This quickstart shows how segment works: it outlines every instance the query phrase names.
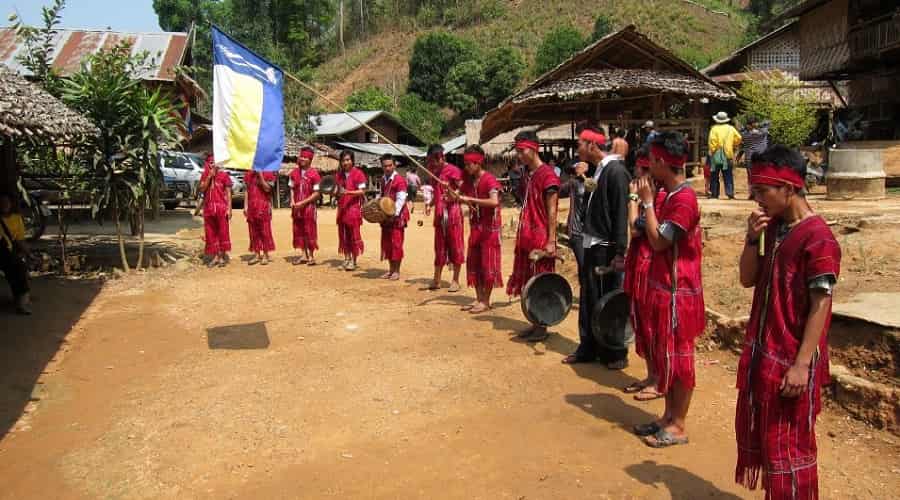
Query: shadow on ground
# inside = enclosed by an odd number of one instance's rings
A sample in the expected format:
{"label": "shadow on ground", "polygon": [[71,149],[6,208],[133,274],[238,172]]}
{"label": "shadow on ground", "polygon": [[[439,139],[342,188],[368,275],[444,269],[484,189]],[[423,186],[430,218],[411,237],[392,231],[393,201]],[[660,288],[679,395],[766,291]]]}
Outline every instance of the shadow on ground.
{"label": "shadow on ground", "polygon": [[254,322],[254,323],[231,325],[216,327],[207,329],[207,335],[208,347],[211,349],[234,349],[238,350],[257,349],[265,349],[269,347],[270,343],[265,322]]}
{"label": "shadow on ground", "polygon": [[69,333],[99,293],[102,286],[100,280],[66,280],[53,277],[42,277],[31,280],[34,314],[30,316],[15,316],[11,296],[4,281],[0,286],[0,374],[0,440],[6,435],[22,414],[28,403],[39,396],[35,390],[39,377],[64,343]]}
{"label": "shadow on ground", "polygon": [[626,472],[638,481],[646,485],[656,487],[660,483],[668,489],[671,498],[712,498],[728,500],[740,500],[739,496],[723,491],[710,482],[680,467],[669,465],[659,464],[650,459],[639,464],[630,465],[625,468]]}

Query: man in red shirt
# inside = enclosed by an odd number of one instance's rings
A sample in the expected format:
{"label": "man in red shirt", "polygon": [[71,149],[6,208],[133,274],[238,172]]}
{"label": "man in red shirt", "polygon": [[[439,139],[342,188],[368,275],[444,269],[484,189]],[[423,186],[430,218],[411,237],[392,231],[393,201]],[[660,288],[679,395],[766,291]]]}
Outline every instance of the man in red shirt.
{"label": "man in red shirt", "polygon": [[[545,272],[554,272],[557,249],[557,215],[560,180],[551,167],[543,162],[539,155],[539,142],[536,132],[526,131],[515,135],[515,149],[519,160],[526,168],[523,206],[520,215],[515,246],[513,271],[507,283],[507,294],[512,297],[519,296],[523,287],[532,276]],[[548,337],[546,326],[534,324],[532,328],[519,333],[519,337],[532,342],[540,342]],[[535,261],[530,258],[530,253],[536,250],[543,251],[545,256]]]}
{"label": "man in red shirt", "polygon": [[345,150],[340,153],[340,169],[336,177],[338,202],[337,222],[339,237],[339,251],[344,257],[344,262],[341,267],[348,272],[357,269],[357,257],[364,252],[364,243],[361,235],[362,215],[362,205],[364,204],[367,179],[362,170],[355,166],[355,154],[351,151]]}
{"label": "man in red shirt", "polygon": [[440,288],[443,267],[448,264],[453,268],[453,276],[449,291],[456,292],[460,290],[459,279],[461,267],[465,260],[463,219],[462,210],[457,198],[447,191],[458,191],[462,184],[462,172],[458,167],[445,162],[443,146],[435,144],[428,148],[427,167],[440,181],[433,181],[434,192],[432,202],[434,209],[434,227],[435,269],[433,281],[428,289],[435,290]]}
{"label": "man in red shirt", "polygon": [[410,217],[408,208],[406,204],[408,194],[405,177],[396,172],[396,163],[393,156],[385,153],[380,159],[384,175],[381,193],[381,197],[387,197],[393,200],[395,207],[394,214],[381,224],[381,259],[389,261],[389,270],[381,278],[398,281],[400,277],[399,271],[404,254],[403,247],[405,229]]}
{"label": "man in red shirt", "polygon": [[751,193],[759,207],[750,214],[744,249],[740,258],[740,281],[746,287],[756,287],[737,378],[738,397],[735,424],[738,452],[735,480],[740,484],[755,490],[761,476],[767,499],[818,499],[817,454],[815,422],[821,407],[821,387],[829,381],[827,332],[831,321],[832,293],[840,272],[841,249],[824,219],[813,212],[805,197],[806,161],[798,151],[776,145],[753,156],[750,174]]}
{"label": "man in red shirt", "polygon": [[686,419],[695,383],[694,360],[694,341],[706,326],[701,276],[702,230],[700,226],[700,212],[696,195],[685,178],[684,166],[687,156],[687,145],[682,135],[674,132],[661,132],[652,139],[650,151],[650,174],[657,185],[662,186],[666,193],[659,207],[655,207],[657,188],[647,177],[639,178],[637,189],[645,216],[644,236],[652,249],[645,300],[647,328],[653,332],[652,359],[657,380],[657,390],[665,396],[665,410],[662,416],[654,422],[635,426],[635,432],[644,437],[644,442],[651,447],[664,447],[687,443]]}
{"label": "man in red shirt", "polygon": [[248,225],[250,244],[249,250],[255,254],[247,264],[252,265],[259,263],[265,266],[272,262],[268,252],[275,250],[275,244],[271,230],[272,210],[272,191],[274,190],[275,176],[274,172],[261,172],[250,170],[245,174],[246,198],[244,212]]}
{"label": "man in red shirt", "polygon": [[297,161],[298,167],[290,173],[290,184],[292,195],[291,201],[293,229],[293,248],[304,252],[293,260],[294,265],[305,263],[309,265],[315,265],[315,252],[318,248],[317,241],[317,211],[316,202],[320,196],[318,189],[321,178],[317,170],[311,166],[315,151],[309,147],[304,147],[300,152]]}
{"label": "man in red shirt", "polygon": [[217,266],[224,267],[229,261],[229,253],[231,249],[229,222],[232,216],[231,195],[232,180],[228,173],[219,169],[211,153],[206,159],[200,183],[200,191],[204,194],[203,205],[203,215],[205,234],[205,254],[209,259],[207,266],[212,267]]}
{"label": "man in red shirt", "polygon": [[481,313],[490,309],[490,299],[493,288],[503,286],[501,263],[501,252],[500,235],[502,227],[500,204],[499,198],[502,187],[494,176],[483,169],[485,154],[480,146],[472,145],[467,148],[463,156],[466,175],[462,189],[464,196],[458,197],[461,202],[470,205],[470,232],[466,259],[467,273],[467,285],[476,289],[476,304],[462,308],[473,314]]}

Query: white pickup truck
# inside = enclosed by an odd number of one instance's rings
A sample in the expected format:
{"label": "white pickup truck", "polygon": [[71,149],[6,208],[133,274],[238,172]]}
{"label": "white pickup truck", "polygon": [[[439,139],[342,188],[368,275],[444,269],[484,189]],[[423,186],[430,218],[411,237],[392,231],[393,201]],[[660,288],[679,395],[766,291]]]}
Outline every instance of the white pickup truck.
{"label": "white pickup truck", "polygon": [[[165,151],[160,154],[160,167],[164,180],[164,186],[161,193],[161,201],[167,210],[172,210],[178,207],[183,202],[193,202],[198,199],[198,190],[205,160],[202,154],[172,151]],[[238,208],[243,206],[245,191],[242,172],[230,170],[226,170],[232,178],[232,203]]]}

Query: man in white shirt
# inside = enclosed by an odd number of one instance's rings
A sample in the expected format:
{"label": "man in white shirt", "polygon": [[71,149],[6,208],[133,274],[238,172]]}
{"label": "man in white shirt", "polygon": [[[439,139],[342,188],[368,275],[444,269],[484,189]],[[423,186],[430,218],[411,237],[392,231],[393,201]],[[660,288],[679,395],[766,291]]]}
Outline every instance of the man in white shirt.
{"label": "man in white shirt", "polygon": [[405,228],[409,219],[409,211],[406,205],[408,184],[404,177],[396,173],[396,162],[392,155],[386,153],[380,159],[384,175],[382,185],[381,196],[391,198],[394,202],[394,215],[381,223],[381,259],[389,261],[390,269],[381,278],[397,281],[400,277],[400,266],[404,255],[403,248]]}

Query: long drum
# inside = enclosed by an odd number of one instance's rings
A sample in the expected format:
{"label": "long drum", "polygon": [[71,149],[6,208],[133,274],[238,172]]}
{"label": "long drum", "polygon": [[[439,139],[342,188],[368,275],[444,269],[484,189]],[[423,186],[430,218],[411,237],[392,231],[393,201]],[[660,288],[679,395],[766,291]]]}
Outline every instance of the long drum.
{"label": "long drum", "polygon": [[394,200],[388,197],[381,197],[369,201],[364,204],[362,210],[363,217],[367,222],[374,223],[382,223],[394,214],[395,208]]}
{"label": "long drum", "polygon": [[524,315],[532,324],[540,326],[553,326],[563,321],[569,313],[573,303],[573,292],[567,280],[562,275],[547,272],[535,275],[523,286],[521,294],[521,307]]}

